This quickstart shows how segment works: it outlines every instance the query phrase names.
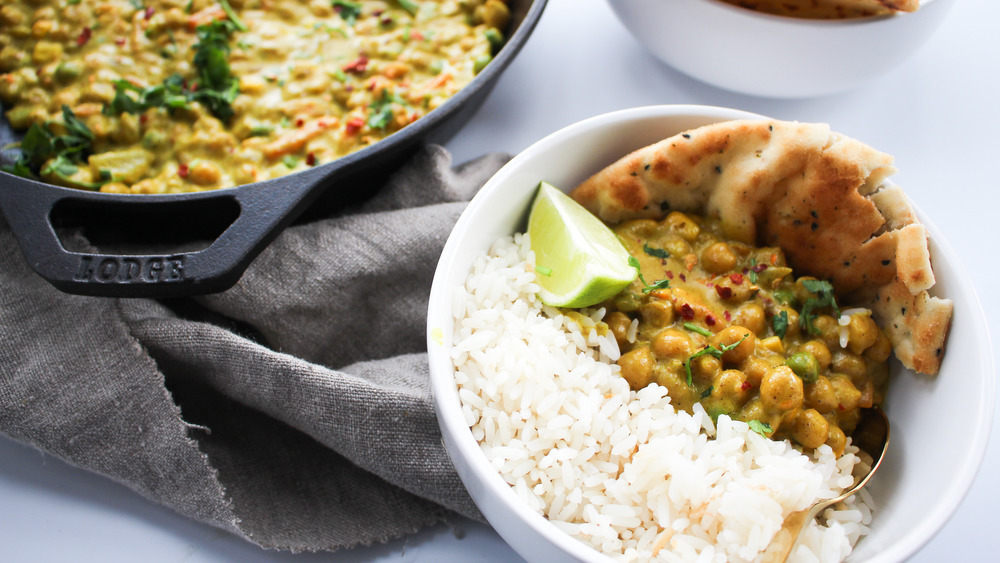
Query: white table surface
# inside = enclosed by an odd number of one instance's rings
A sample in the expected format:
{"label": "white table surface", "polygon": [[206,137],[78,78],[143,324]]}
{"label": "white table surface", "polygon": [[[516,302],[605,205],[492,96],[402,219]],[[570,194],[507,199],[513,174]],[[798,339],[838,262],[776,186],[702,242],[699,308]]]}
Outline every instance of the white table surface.
{"label": "white table surface", "polygon": [[[783,119],[831,123],[834,129],[894,155],[900,172],[893,178],[946,235],[974,282],[995,340],[1000,339],[1000,267],[994,251],[1000,202],[1000,181],[994,167],[1000,158],[1000,33],[1000,1],[970,0],[958,1],[934,39],[905,64],[883,78],[848,93],[818,99],[786,101],[755,98],[722,91],[687,78],[646,54],[624,29],[603,0],[551,0],[536,31],[479,112],[448,144],[456,164],[491,151],[517,152],[559,128],[596,114],[635,106],[670,103],[703,104],[739,108]],[[188,520],[104,478],[80,470],[0,436],[0,561],[498,561],[521,560],[488,526],[462,521],[455,529],[440,526],[389,544],[331,554],[291,554],[264,551],[227,533]],[[995,416],[992,439],[976,481],[954,517],[911,561],[934,562],[960,557],[969,561],[995,561],[996,505],[1000,497],[1000,437]]]}

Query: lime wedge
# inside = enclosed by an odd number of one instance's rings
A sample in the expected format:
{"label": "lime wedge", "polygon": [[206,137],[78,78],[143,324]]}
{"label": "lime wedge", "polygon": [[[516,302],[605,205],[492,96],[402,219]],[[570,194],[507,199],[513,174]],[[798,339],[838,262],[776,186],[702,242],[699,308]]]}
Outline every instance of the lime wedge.
{"label": "lime wedge", "polygon": [[629,264],[629,254],[612,230],[582,206],[551,184],[541,182],[530,212],[528,226],[531,248],[535,252],[537,282],[541,288],[539,296],[543,303],[557,307],[580,308],[599,303],[619,293],[637,277],[638,271]]}

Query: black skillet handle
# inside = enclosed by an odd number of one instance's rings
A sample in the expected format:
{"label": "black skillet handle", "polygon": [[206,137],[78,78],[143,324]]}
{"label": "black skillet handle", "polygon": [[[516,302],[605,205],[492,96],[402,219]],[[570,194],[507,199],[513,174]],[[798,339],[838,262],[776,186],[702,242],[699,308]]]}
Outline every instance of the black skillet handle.
{"label": "black skillet handle", "polygon": [[[234,188],[173,196],[103,194],[53,187],[0,172],[0,206],[10,225],[28,262],[37,273],[57,288],[67,293],[95,296],[167,298],[219,292],[234,285],[254,258],[280,231],[297,217],[315,196],[316,184],[327,179],[330,171],[318,168],[269,181]],[[187,206],[215,208],[228,207],[234,210],[235,219],[209,246],[197,251],[136,254],[113,254],[73,252],[63,246],[51,221],[54,207],[68,202],[99,209],[103,206],[114,206],[127,213],[129,209],[139,210],[144,206],[172,207],[179,199]],[[178,226],[188,219],[180,215],[175,220]]]}

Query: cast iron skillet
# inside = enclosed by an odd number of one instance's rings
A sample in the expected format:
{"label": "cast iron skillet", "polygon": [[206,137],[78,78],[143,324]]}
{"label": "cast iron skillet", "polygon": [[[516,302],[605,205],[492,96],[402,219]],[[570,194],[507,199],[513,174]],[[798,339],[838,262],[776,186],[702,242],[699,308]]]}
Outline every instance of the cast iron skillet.
{"label": "cast iron skillet", "polygon": [[[85,295],[127,297],[176,297],[218,292],[233,286],[253,259],[285,228],[322,195],[351,198],[357,189],[366,189],[363,178],[395,168],[423,143],[444,141],[466,122],[486,98],[500,76],[526,42],[542,14],[547,0],[510,0],[512,16],[507,42],[494,59],[470,84],[438,108],[407,127],[362,150],[317,167],[267,181],[212,191],[163,195],[135,195],[92,192],[49,185],[0,171],[0,206],[29,264],[38,274],[63,292]],[[102,232],[110,244],[76,248],[72,241],[59,238],[63,229],[73,227]],[[0,138],[15,138],[5,119],[0,122]],[[191,248],[195,240],[206,240],[204,247]]]}

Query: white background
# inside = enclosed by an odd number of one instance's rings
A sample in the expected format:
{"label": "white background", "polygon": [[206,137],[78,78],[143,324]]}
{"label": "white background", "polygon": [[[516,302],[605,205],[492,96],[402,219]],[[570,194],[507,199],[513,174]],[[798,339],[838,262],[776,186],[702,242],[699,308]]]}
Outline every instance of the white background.
{"label": "white background", "polygon": [[[848,93],[810,100],[784,101],[755,98],[722,91],[687,78],[646,54],[624,29],[603,0],[551,0],[535,32],[480,111],[448,145],[457,164],[491,151],[517,152],[559,128],[600,113],[641,105],[676,103],[727,106],[789,120],[827,122],[838,132],[852,136],[896,157],[896,181],[943,232],[973,280],[995,339],[1000,338],[1000,268],[996,250],[1000,182],[995,168],[1000,156],[1000,2],[993,0],[958,1],[934,39],[905,64],[881,79]],[[389,544],[333,554],[300,554],[265,552],[229,534],[186,519],[106,479],[79,470],[24,446],[0,437],[0,561],[442,561],[516,561],[520,560],[489,527],[463,521],[455,528],[440,526]],[[911,560],[917,562],[934,562],[957,558],[973,561],[995,560],[996,505],[1000,500],[1000,434],[994,429],[990,446],[971,492],[944,529]]]}

